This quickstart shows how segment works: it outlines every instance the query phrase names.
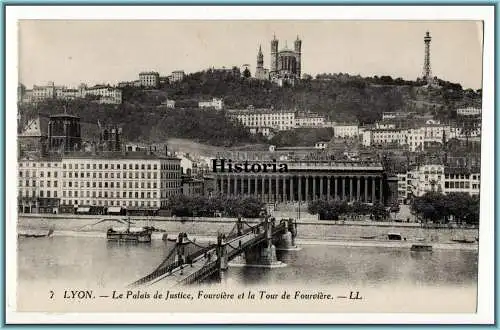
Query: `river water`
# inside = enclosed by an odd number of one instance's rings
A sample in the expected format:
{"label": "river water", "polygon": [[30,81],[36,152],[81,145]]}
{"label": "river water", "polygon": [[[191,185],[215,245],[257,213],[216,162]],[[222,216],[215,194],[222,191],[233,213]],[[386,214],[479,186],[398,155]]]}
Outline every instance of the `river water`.
{"label": "river water", "polygon": [[[208,282],[213,287],[228,285],[246,287],[271,287],[279,285],[290,287],[329,287],[362,288],[403,288],[409,292],[451,289],[443,292],[468,292],[461,299],[469,300],[463,306],[475,306],[478,266],[478,252],[474,250],[456,250],[436,249],[432,252],[412,252],[405,248],[336,246],[318,244],[316,245],[302,245],[299,251],[278,251],[278,259],[285,263],[286,267],[276,268],[230,267],[220,282],[213,279]],[[149,244],[129,244],[108,242],[104,237],[73,237],[55,236],[41,239],[20,238],[18,242],[18,288],[29,287],[73,287],[102,288],[116,286],[125,286],[152,271],[168,254],[174,243],[157,240]]]}

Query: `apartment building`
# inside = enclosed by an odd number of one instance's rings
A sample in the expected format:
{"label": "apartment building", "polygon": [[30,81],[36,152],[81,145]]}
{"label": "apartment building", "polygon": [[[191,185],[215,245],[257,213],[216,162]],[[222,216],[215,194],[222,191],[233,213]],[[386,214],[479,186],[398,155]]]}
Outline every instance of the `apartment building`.
{"label": "apartment building", "polygon": [[301,113],[299,112],[295,118],[295,127],[300,128],[300,127],[309,128],[313,128],[324,127],[325,125],[325,117],[321,115],[313,113]]}
{"label": "apartment building", "polygon": [[359,134],[359,126],[356,124],[335,124],[333,128],[334,130],[334,136],[338,138],[353,138],[358,136]]}
{"label": "apartment building", "polygon": [[27,103],[37,102],[49,99],[61,99],[68,100],[80,98],[84,98],[88,96],[92,96],[96,97],[96,102],[106,104],[122,104],[122,90],[108,85],[96,85],[92,87],[88,87],[84,84],[81,84],[77,89],[62,87],[64,86],[55,86],[53,82],[51,82],[44,86],[40,86],[34,85],[32,90],[28,90],[21,85],[18,89],[18,98],[20,102]]}
{"label": "apartment building", "polygon": [[434,191],[437,192],[444,193],[444,165],[438,164],[431,164],[427,165],[423,165],[411,171],[411,191],[414,196],[421,196],[428,192]]}
{"label": "apartment building", "polygon": [[291,111],[278,111],[271,109],[257,109],[253,110],[227,110],[230,117],[237,120],[247,127],[256,129],[271,128],[277,130],[287,130],[295,128],[295,112]]}
{"label": "apartment building", "polygon": [[408,172],[408,176],[412,179],[409,185],[411,192],[414,196],[421,196],[428,192],[434,191],[446,194],[451,193],[466,193],[470,195],[478,195],[480,192],[480,172],[479,167],[475,167],[469,168],[464,166],[458,167],[453,167],[436,164],[429,165],[423,165],[412,171]]}
{"label": "apartment building", "polygon": [[159,86],[160,80],[160,76],[158,72],[151,71],[149,72],[143,72],[139,73],[139,78],[140,84],[142,87],[151,88],[158,88]]}
{"label": "apartment building", "polygon": [[201,108],[211,108],[217,110],[222,110],[224,106],[224,103],[222,99],[216,98],[214,98],[210,101],[201,101],[198,103],[198,107]]}
{"label": "apartment building", "polygon": [[32,212],[36,209],[39,213],[41,201],[48,198],[57,200],[57,205],[72,205],[76,208],[81,205],[110,207],[117,206],[129,209],[136,208],[160,208],[166,206],[167,197],[182,193],[180,158],[160,156],[145,152],[135,153],[106,153],[95,155],[87,153],[75,153],[67,155],[57,160],[42,159],[38,160],[22,160],[18,161],[19,173],[19,186],[20,210]]}
{"label": "apartment building", "polygon": [[175,70],[177,71],[173,71],[169,77],[170,82],[176,82],[181,81],[183,80],[185,76],[185,72],[182,70]]}
{"label": "apartment building", "polygon": [[122,104],[122,93],[121,89],[115,88],[108,85],[96,85],[92,87],[85,88],[82,93],[82,97],[86,97],[88,95],[96,96],[98,98],[97,101],[98,103],[107,104]]}
{"label": "apartment building", "polygon": [[479,195],[480,191],[480,171],[479,167],[465,168],[467,167],[445,167],[444,188],[444,193],[466,193],[470,195]]}
{"label": "apartment building", "polygon": [[482,109],[480,108],[470,107],[468,107],[464,108],[456,109],[457,115],[462,116],[477,116],[481,115],[482,111]]}
{"label": "apartment building", "polygon": [[406,130],[393,128],[382,128],[378,129],[373,129],[371,132],[371,141],[372,145],[393,144],[402,145],[406,144]]}

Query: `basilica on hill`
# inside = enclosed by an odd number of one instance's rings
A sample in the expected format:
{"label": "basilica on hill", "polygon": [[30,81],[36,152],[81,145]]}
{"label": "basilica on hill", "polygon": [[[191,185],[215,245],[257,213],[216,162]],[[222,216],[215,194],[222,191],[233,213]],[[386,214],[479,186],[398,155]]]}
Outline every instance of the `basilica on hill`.
{"label": "basilica on hill", "polygon": [[257,57],[257,63],[255,75],[255,78],[262,80],[270,80],[282,86],[284,84],[292,84],[301,77],[301,50],[302,42],[297,35],[293,49],[288,48],[285,41],[285,47],[280,50],[278,48],[278,40],[275,35],[271,41],[271,55],[270,53],[271,64],[270,69],[264,68],[264,57],[260,45]]}

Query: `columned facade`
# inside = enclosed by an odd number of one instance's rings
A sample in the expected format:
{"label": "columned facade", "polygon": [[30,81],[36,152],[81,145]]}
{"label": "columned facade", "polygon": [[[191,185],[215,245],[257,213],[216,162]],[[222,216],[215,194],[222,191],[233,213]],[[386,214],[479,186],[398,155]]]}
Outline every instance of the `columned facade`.
{"label": "columned facade", "polygon": [[365,203],[385,202],[384,182],[385,178],[381,171],[373,173],[341,173],[329,172],[313,173],[306,171],[302,172],[274,173],[217,173],[215,177],[215,191],[223,195],[235,197],[242,196],[253,196],[267,203],[282,202],[307,202],[318,199],[327,200],[341,200],[351,202],[357,201]]}

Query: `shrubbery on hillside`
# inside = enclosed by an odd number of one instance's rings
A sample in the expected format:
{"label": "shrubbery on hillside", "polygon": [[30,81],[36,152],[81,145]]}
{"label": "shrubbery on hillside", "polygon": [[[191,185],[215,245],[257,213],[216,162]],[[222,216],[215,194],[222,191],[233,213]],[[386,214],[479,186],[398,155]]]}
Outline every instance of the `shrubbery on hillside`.
{"label": "shrubbery on hillside", "polygon": [[23,118],[33,118],[38,113],[48,115],[64,112],[65,106],[68,113],[77,115],[81,117],[82,122],[97,123],[98,121],[103,124],[107,123],[120,124],[123,128],[123,134],[129,141],[163,142],[168,138],[185,138],[192,139],[198,142],[219,146],[230,146],[247,143],[261,142],[261,138],[252,135],[241,125],[226,118],[223,112],[218,111],[194,109],[167,109],[136,103],[124,103],[120,105],[111,105],[99,104],[83,100],[64,101],[58,100],[52,100],[39,104],[36,109],[33,105],[20,105],[20,111]]}

